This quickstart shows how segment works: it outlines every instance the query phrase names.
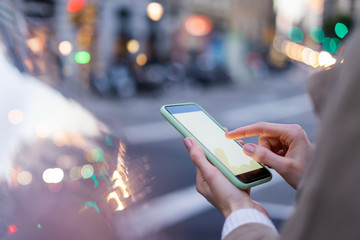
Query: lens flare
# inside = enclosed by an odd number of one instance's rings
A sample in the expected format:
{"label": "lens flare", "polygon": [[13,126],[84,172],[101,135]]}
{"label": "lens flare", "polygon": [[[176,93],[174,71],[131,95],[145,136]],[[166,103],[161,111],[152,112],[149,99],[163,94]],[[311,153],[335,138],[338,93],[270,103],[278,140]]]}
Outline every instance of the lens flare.
{"label": "lens flare", "polygon": [[117,188],[117,187],[121,189],[123,193],[123,197],[126,198],[130,197],[129,196],[129,194],[127,190],[127,187],[121,177],[118,171],[114,171],[112,178],[113,181],[115,181],[113,187],[113,188]]}
{"label": "lens flare", "polygon": [[113,211],[120,211],[124,209],[124,207],[122,203],[119,198],[119,197],[115,191],[111,192],[107,197],[107,199],[108,203],[111,199],[114,199],[117,204],[117,206],[115,210]]}

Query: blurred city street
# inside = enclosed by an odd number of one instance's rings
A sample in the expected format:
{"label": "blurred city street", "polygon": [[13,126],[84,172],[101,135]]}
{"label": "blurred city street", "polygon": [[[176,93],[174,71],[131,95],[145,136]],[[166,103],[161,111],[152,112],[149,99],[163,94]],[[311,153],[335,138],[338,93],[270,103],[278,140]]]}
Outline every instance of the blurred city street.
{"label": "blurred city street", "polygon": [[[359,1],[345,0],[267,0],[234,1],[192,0],[135,0],[1,0],[0,5],[0,129],[2,136],[0,143],[0,239],[43,239],[202,240],[220,240],[224,217],[195,190],[195,168],[184,145],[182,136],[160,114],[161,105],[190,102],[198,103],[223,126],[232,129],[262,121],[300,125],[306,132],[311,142],[315,143],[319,123],[306,89],[309,78],[314,72],[344,61],[342,55],[346,49],[347,37],[358,19]],[[252,189],[251,196],[266,208],[277,229],[281,228],[294,209],[295,191],[271,168],[273,180]],[[249,137],[243,141],[257,143],[257,137]]]}

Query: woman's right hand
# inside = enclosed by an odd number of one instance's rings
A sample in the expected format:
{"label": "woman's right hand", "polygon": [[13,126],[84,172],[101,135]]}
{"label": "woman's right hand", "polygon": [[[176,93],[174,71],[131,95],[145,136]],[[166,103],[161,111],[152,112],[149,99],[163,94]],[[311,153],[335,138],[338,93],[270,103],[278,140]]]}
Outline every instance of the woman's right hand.
{"label": "woman's right hand", "polygon": [[255,124],[242,127],[226,133],[226,137],[230,139],[237,139],[259,135],[258,145],[253,144],[251,143],[245,144],[243,149],[245,153],[257,161],[277,171],[287,182],[291,186],[296,189],[305,170],[313,150],[313,148],[304,130],[299,125],[293,124],[279,124],[263,122],[260,122]]}

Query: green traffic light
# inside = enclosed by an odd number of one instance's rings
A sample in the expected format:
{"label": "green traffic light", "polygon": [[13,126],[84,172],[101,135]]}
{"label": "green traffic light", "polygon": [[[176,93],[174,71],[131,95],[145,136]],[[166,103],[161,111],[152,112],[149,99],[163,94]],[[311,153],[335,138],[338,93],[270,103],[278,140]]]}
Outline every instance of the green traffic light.
{"label": "green traffic light", "polygon": [[290,28],[288,32],[288,37],[289,35],[290,40],[296,43],[299,43],[303,41],[304,37],[304,35],[302,31],[299,27],[295,27],[295,26],[291,28]]}
{"label": "green traffic light", "polygon": [[349,31],[345,24],[341,23],[337,23],[335,26],[335,31],[336,35],[340,38],[344,38],[345,36],[348,32]]}
{"label": "green traffic light", "polygon": [[89,52],[85,51],[80,51],[75,54],[75,61],[79,64],[86,64],[90,62],[91,58],[91,56]]}

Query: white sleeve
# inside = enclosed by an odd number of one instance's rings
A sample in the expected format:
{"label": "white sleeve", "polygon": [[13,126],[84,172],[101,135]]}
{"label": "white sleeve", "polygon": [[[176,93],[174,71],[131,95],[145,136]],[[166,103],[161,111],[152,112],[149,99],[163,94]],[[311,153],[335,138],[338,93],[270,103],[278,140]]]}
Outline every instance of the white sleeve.
{"label": "white sleeve", "polygon": [[276,229],[272,222],[269,218],[259,211],[255,209],[240,209],[231,213],[226,219],[223,227],[221,239],[223,239],[232,231],[238,227],[245,224],[250,223],[258,223],[263,224],[272,228],[276,231]]}

